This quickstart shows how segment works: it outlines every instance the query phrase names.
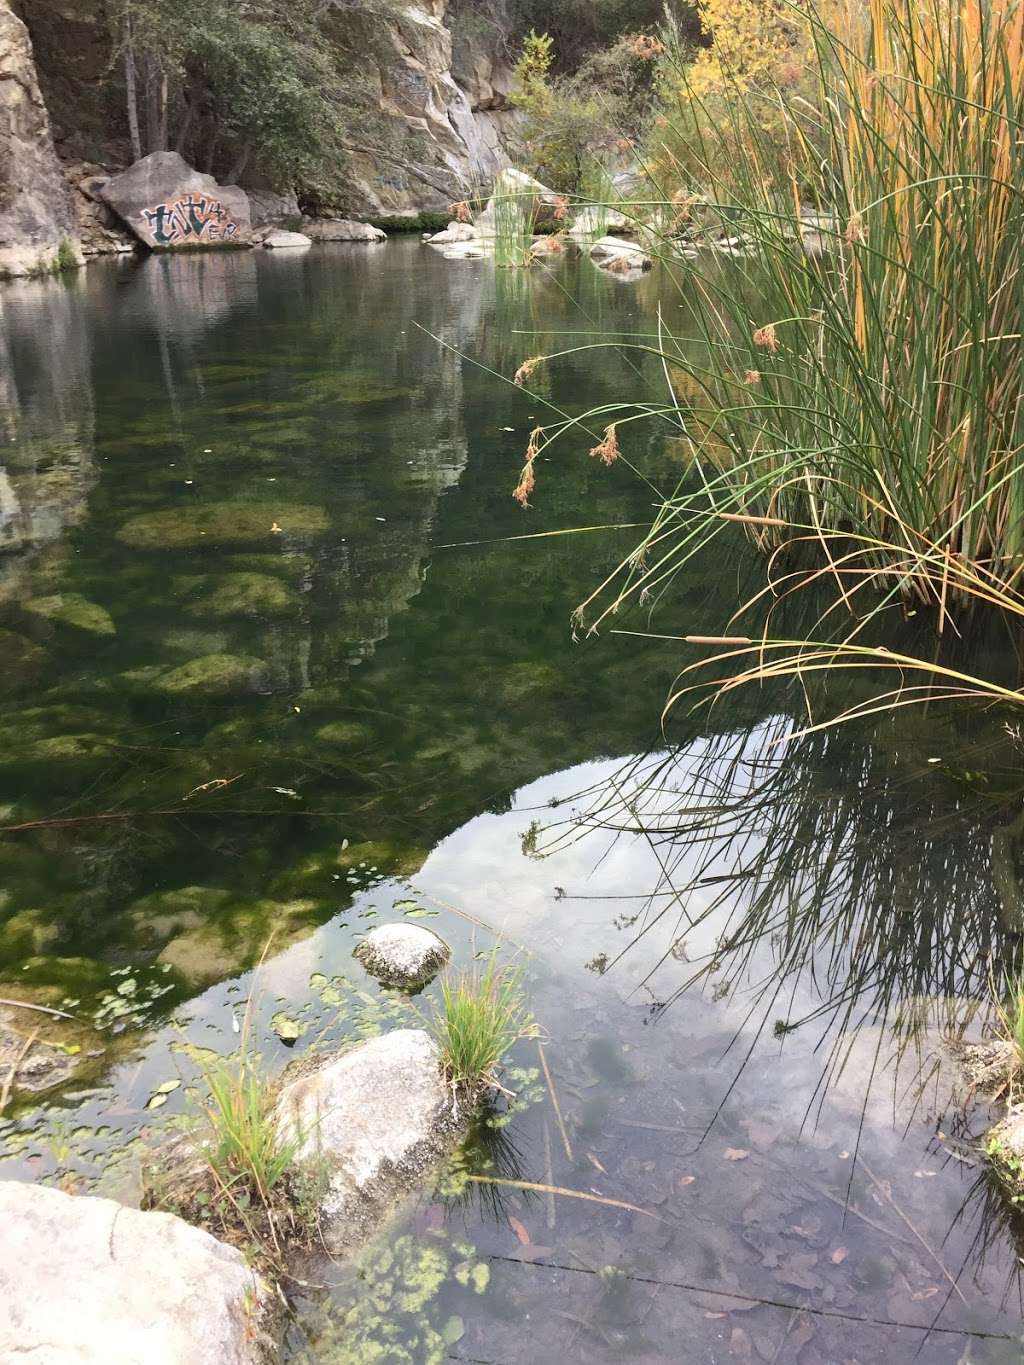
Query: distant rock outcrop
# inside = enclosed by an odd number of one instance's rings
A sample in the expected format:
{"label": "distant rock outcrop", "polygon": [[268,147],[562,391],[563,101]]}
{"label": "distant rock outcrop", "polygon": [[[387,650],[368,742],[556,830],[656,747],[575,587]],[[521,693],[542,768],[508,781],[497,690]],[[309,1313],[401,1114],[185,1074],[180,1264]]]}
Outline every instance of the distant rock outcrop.
{"label": "distant rock outcrop", "polygon": [[77,241],[69,192],[54,149],[47,111],[40,90],[28,31],[7,0],[0,0],[0,278],[28,275],[80,263],[81,256]]}

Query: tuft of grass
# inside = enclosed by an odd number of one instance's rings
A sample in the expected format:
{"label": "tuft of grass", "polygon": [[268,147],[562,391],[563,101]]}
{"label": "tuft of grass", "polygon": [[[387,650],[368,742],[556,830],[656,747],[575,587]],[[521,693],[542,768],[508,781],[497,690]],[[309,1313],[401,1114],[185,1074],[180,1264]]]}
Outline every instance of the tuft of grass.
{"label": "tuft of grass", "polygon": [[447,973],[441,983],[442,1003],[434,1010],[433,1031],[441,1050],[445,1071],[453,1091],[462,1091],[477,1096],[490,1089],[503,1090],[500,1080],[502,1060],[518,1039],[534,1034],[535,1027],[527,1012],[521,969],[498,965],[496,953],[491,953],[482,972],[461,973],[454,977]]}
{"label": "tuft of grass", "polygon": [[209,1096],[201,1106],[211,1133],[207,1159],[224,1192],[243,1192],[249,1200],[257,1199],[268,1208],[272,1194],[292,1168],[305,1136],[301,1133],[283,1138],[275,1119],[275,1089],[260,1072],[253,1054],[244,1051],[235,1062],[220,1060],[203,1075]]}

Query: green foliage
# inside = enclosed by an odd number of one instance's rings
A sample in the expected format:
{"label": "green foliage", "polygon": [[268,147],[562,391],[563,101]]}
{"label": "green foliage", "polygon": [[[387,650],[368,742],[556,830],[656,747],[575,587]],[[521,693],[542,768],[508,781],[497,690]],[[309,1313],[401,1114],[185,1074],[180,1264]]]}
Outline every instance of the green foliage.
{"label": "green foliage", "polygon": [[516,68],[512,101],[525,115],[520,133],[521,159],[529,170],[550,187],[570,194],[581,191],[591,165],[629,151],[632,141],[643,133],[652,109],[660,41],[635,34],[621,38],[607,48],[594,52],[573,75],[553,77],[554,41],[550,35],[529,32]]}
{"label": "green foliage", "polygon": [[424,212],[408,215],[388,215],[368,219],[372,226],[378,227],[388,233],[438,232],[444,229],[450,220],[451,214]]}
{"label": "green foliage", "polygon": [[[341,185],[351,131],[356,127],[365,141],[368,111],[375,106],[368,72],[379,42],[380,20],[392,10],[390,0],[345,0],[344,4],[320,5],[308,0],[289,5],[280,0],[257,0],[243,6],[232,0],[206,0],[201,6],[176,0],[125,0],[113,17],[122,61],[112,66],[110,79],[124,83],[130,129],[138,124],[141,153],[175,145],[193,163],[232,179],[251,166],[277,186],[295,185],[313,195],[328,196]],[[335,10],[344,11],[344,23],[336,24]]]}
{"label": "green foliage", "polygon": [[534,1027],[528,1016],[520,969],[498,965],[496,953],[491,953],[482,974],[462,973],[453,980],[447,974],[442,982],[442,1007],[434,1011],[433,1030],[441,1048],[446,1072],[453,1087],[478,1093],[489,1088],[500,1088],[498,1077],[502,1060],[517,1039],[534,1034]]}
{"label": "green foliage", "polygon": [[66,237],[62,237],[56,255],[56,269],[61,272],[78,268],[80,263],[78,255],[72,242]]}

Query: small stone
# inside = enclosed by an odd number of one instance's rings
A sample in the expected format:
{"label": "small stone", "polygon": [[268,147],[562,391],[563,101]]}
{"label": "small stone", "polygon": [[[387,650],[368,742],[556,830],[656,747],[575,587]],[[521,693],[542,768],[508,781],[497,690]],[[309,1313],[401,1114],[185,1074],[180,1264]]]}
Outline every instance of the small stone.
{"label": "small stone", "polygon": [[270,1300],[267,1288],[246,1263],[242,1253],[172,1215],[129,1208],[104,1198],[74,1197],[53,1188],[10,1181],[0,1183],[0,1360],[35,1360],[41,1365],[134,1365],[143,1360],[168,1365],[254,1365],[264,1357],[269,1344],[259,1319]]}
{"label": "small stone", "polygon": [[366,971],[387,985],[414,988],[424,985],[444,967],[450,958],[450,947],[433,932],[421,926],[404,923],[393,923],[379,926],[371,930],[356,947],[353,954]]}

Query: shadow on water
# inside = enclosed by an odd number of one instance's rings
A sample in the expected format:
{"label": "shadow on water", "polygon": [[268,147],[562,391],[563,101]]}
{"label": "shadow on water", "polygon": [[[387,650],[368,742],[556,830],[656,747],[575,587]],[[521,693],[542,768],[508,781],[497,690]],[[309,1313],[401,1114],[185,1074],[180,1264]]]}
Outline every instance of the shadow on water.
{"label": "shadow on water", "polygon": [[[657,429],[629,452],[655,488],[568,450],[538,465],[537,505],[526,515],[509,498],[542,400],[565,410],[616,400],[661,377],[622,352],[589,352],[540,367],[529,395],[498,379],[569,331],[626,335],[679,296],[658,271],[628,289],[579,261],[551,273],[494,272],[487,262],[449,262],[407,242],[376,253],[344,248],[96,266],[75,286],[45,281],[3,294],[3,474],[0,478],[0,995],[68,1009],[42,1041],[62,1062],[40,1092],[21,1085],[0,1130],[4,1173],[129,1193],[158,1123],[180,1121],[205,1050],[230,1051],[248,998],[267,1065],[418,1018],[431,1007],[379,989],[350,960],[358,936],[380,918],[412,914],[444,934],[462,962],[496,942],[524,964],[545,1047],[522,1043],[509,1076],[517,1097],[357,1263],[306,1267],[288,1347],[297,1362],[631,1360],[967,1363],[1021,1359],[1016,1242],[976,1163],[985,1106],[963,1094],[945,1040],[981,1029],[989,978],[1021,962],[1021,749],[996,716],[916,712],[776,744],[798,714],[791,694],[750,692],[658,731],[657,718],[681,659],[665,642],[614,635],[572,643],[569,612],[630,550],[636,530],[563,535],[577,526],[645,524],[659,483],[678,478],[678,445]],[[720,630],[754,569],[739,532],[674,579],[671,610],[690,632]],[[18,1021],[0,1006],[0,1068]],[[273,1028],[283,1010],[301,1034],[289,1048]],[[272,930],[275,950],[256,981],[251,970]],[[148,1108],[169,1076],[182,1086]]]}

